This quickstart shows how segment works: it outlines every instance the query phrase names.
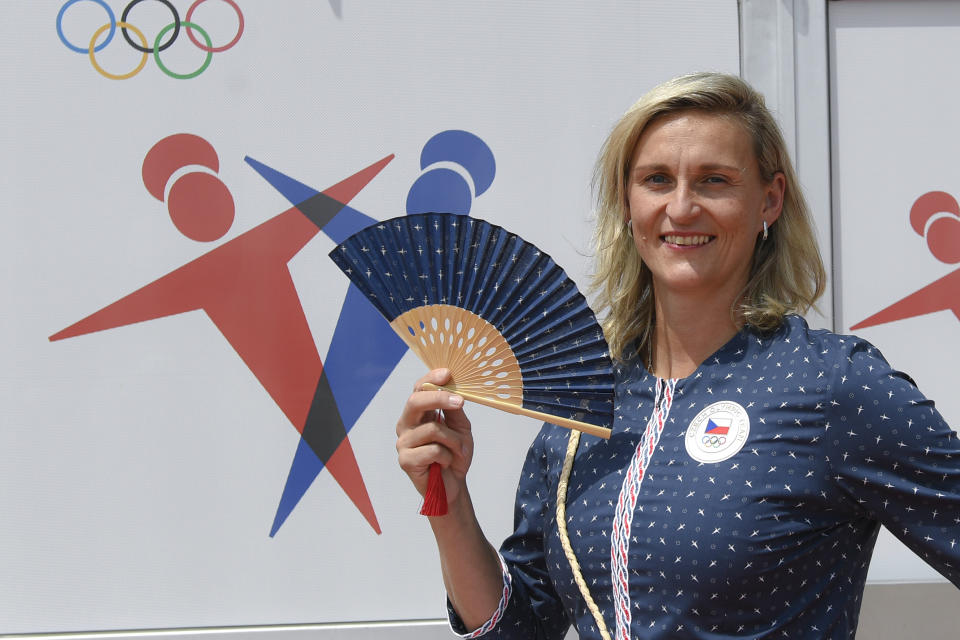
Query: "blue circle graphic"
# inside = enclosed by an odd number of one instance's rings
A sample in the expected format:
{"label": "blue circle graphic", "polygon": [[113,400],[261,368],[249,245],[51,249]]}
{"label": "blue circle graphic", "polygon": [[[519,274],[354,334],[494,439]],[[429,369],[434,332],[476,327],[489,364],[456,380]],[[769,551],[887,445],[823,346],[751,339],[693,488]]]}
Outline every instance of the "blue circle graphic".
{"label": "blue circle graphic", "polygon": [[427,141],[421,153],[421,169],[426,169],[429,165],[440,162],[454,162],[464,167],[470,175],[474,184],[474,196],[478,196],[487,190],[492,183],[495,175],[495,161],[493,152],[483,140],[474,134],[463,130],[448,130],[437,134]]}

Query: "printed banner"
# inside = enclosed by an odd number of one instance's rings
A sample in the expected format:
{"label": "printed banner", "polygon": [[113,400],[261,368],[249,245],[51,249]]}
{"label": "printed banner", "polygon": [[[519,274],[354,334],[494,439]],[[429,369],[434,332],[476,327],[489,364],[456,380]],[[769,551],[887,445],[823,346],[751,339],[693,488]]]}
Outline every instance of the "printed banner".
{"label": "printed banner", "polygon": [[[2,120],[3,300],[3,424],[0,428],[0,634],[418,619],[444,616],[442,585],[429,527],[417,513],[420,499],[396,463],[394,424],[422,366],[327,256],[334,245],[369,224],[408,213],[434,211],[476,215],[535,242],[585,288],[589,249],[592,166],[608,128],[633,101],[657,82],[697,69],[739,70],[737,3],[733,0],[580,3],[184,0],[48,0],[5,5]],[[510,530],[517,474],[538,423],[471,405],[478,452],[471,475],[474,498],[490,539],[499,542]]]}

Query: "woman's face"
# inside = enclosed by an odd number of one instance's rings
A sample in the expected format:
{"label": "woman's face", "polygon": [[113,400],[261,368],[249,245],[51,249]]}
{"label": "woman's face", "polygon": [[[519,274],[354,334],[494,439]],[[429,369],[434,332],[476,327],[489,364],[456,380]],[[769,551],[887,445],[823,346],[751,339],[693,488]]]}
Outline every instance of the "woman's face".
{"label": "woman's face", "polygon": [[783,200],[785,180],[780,172],[767,184],[760,175],[750,136],[740,123],[730,117],[699,111],[686,111],[661,117],[649,124],[639,140],[632,159],[628,187],[628,204],[633,236],[638,252],[651,271],[657,296],[678,294],[710,297],[723,296],[731,302],[747,282],[754,247],[764,220],[770,226],[779,216]]}

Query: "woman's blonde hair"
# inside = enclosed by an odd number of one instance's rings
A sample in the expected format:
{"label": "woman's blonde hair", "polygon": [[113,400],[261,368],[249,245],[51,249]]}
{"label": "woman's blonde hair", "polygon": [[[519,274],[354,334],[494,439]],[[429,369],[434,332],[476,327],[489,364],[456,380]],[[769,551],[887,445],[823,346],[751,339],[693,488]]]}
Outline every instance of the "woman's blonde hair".
{"label": "woman's blonde hair", "polygon": [[780,217],[769,229],[769,238],[756,242],[748,283],[730,313],[761,332],[775,329],[789,312],[805,313],[823,292],[826,276],[817,245],[808,209],[778,125],[765,106],[763,97],[737,76],[715,73],[698,73],[675,78],[652,89],[627,111],[607,138],[595,168],[594,185],[597,201],[595,240],[595,265],[592,281],[598,315],[604,316],[603,325],[613,358],[623,360],[644,352],[651,338],[655,320],[652,273],[639,257],[634,241],[624,222],[630,218],[627,200],[630,166],[637,143],[646,127],[657,118],[682,111],[697,110],[733,117],[751,136],[762,179],[769,183],[779,171],[785,178],[785,195]]}

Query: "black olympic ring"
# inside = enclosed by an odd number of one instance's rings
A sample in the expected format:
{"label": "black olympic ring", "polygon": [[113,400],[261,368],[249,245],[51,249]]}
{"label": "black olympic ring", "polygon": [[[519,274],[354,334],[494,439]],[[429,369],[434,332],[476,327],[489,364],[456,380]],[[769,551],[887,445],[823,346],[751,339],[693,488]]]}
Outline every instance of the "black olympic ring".
{"label": "black olympic ring", "polygon": [[[122,34],[128,44],[138,51],[149,54],[153,54],[155,50],[163,51],[170,47],[176,40],[179,34],[181,26],[181,22],[177,10],[169,0],[156,0],[167,6],[173,15],[175,25],[172,34],[166,43],[156,48],[145,48],[134,42],[130,36],[126,27],[121,28]],[[121,16],[121,22],[128,22],[127,18],[130,11],[133,7],[144,0],[132,0],[124,9]]]}
{"label": "black olympic ring", "polygon": [[705,434],[702,437],[702,442],[704,446],[716,448],[724,445],[726,441],[726,436],[709,435]]}

